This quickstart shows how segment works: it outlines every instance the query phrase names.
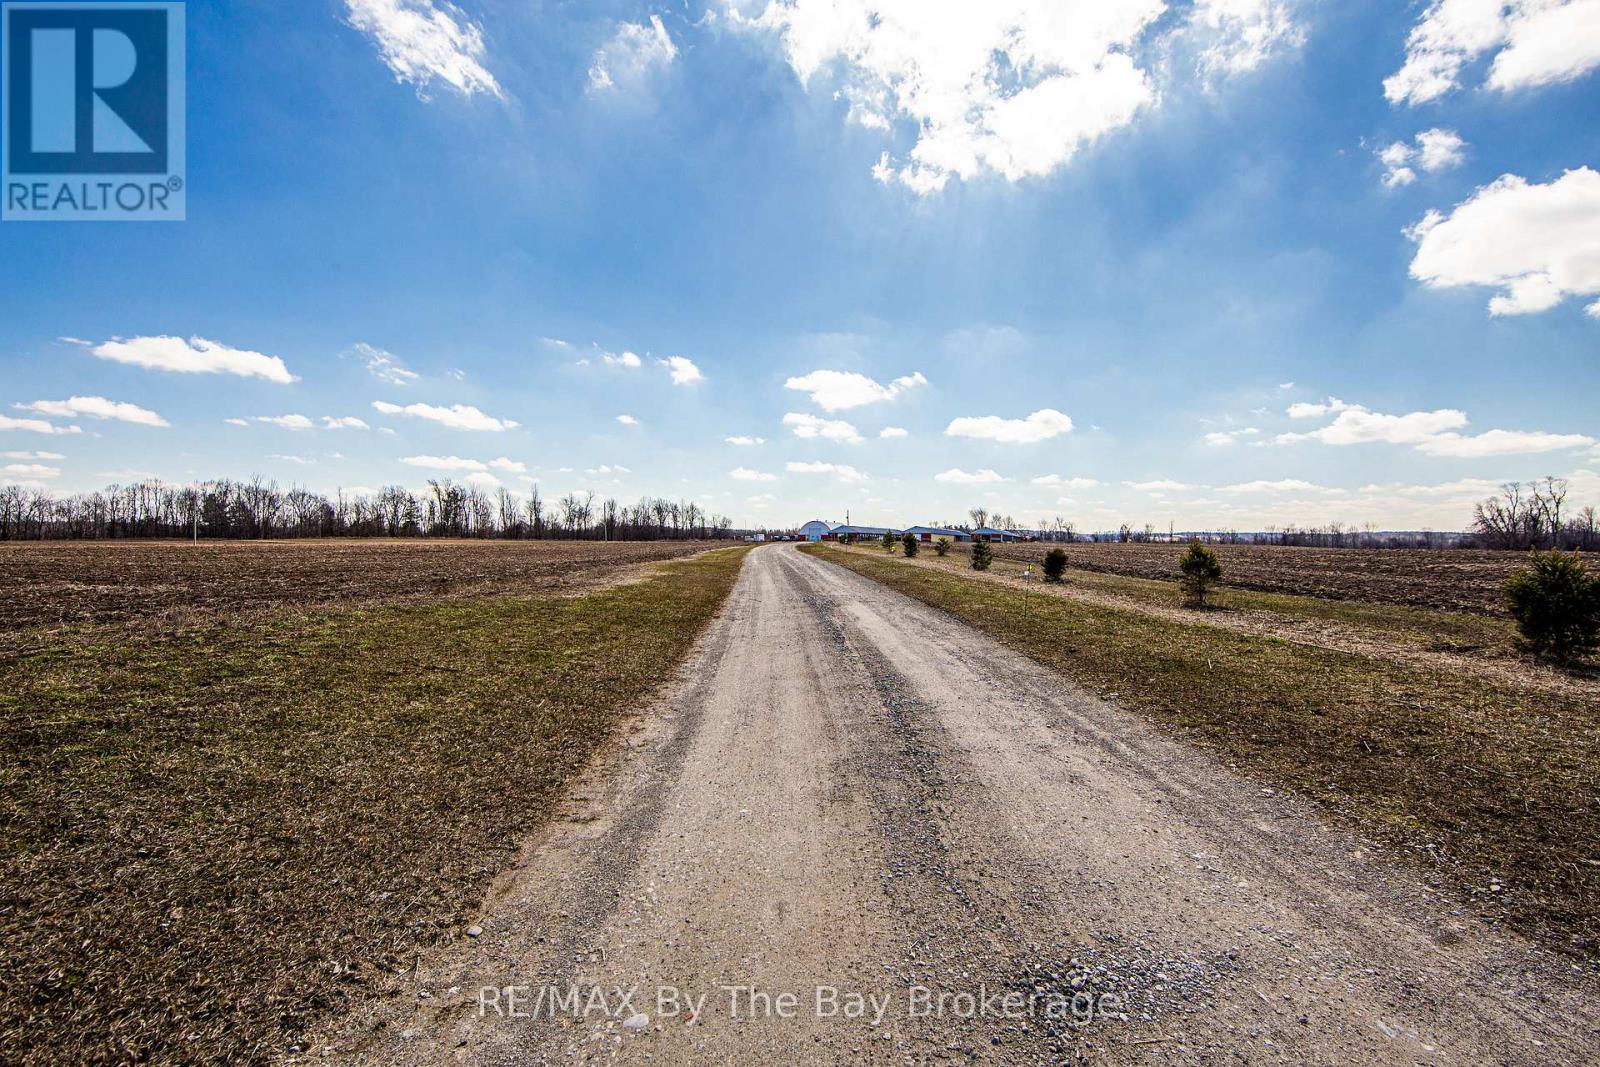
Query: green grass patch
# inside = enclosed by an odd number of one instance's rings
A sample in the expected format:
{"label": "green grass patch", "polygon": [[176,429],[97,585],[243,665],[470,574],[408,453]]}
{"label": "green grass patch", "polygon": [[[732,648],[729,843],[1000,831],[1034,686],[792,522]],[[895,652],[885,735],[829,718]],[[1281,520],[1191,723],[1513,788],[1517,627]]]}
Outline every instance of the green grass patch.
{"label": "green grass patch", "polygon": [[[1259,779],[1313,797],[1361,829],[1409,850],[1425,850],[1477,897],[1487,914],[1505,918],[1594,961],[1600,929],[1600,707],[1595,702],[1497,687],[1453,674],[1195,624],[1035,593],[941,568],[918,567],[878,554],[807,545],[806,550],[948,612],[1073,680],[1212,750]],[[1495,878],[1508,888],[1501,894],[1483,893]]]}
{"label": "green grass patch", "polygon": [[341,1007],[381,972],[408,968],[421,947],[454,935],[528,832],[542,822],[563,783],[676,666],[732,587],[746,550],[728,549],[665,565],[645,580],[575,597],[504,597],[303,613],[281,610],[165,630],[121,623],[59,629],[41,650],[0,660],[0,835],[0,931],[8,964],[0,976],[0,1062],[262,1061],[287,1051],[323,1013]]}

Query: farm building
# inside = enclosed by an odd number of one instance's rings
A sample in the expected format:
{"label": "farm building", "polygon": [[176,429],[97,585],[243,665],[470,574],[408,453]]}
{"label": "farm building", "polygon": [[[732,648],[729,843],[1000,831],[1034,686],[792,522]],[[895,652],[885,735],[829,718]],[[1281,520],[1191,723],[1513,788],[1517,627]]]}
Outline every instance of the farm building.
{"label": "farm building", "polygon": [[1023,540],[1022,535],[1013,531],[1001,530],[985,526],[972,531],[971,536],[977,540],[1006,542]]}
{"label": "farm building", "polygon": [[827,522],[820,520],[812,520],[805,523],[799,530],[799,536],[802,540],[815,542],[828,538],[832,532],[832,528]]}
{"label": "farm building", "polygon": [[894,528],[890,528],[854,525],[841,525],[832,529],[830,538],[837,539],[848,537],[852,537],[856,539],[880,539],[886,532],[896,537],[900,536],[901,530]]}
{"label": "farm building", "polygon": [[930,542],[939,538],[946,538],[954,542],[963,542],[971,540],[972,535],[965,531],[931,526],[912,526],[903,532],[915,535],[921,542]]}

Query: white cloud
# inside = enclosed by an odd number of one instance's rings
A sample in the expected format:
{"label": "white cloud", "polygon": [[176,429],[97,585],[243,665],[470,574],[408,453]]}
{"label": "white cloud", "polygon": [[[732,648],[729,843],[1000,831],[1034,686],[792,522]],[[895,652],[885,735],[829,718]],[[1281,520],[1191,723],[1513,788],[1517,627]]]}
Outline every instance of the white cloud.
{"label": "white cloud", "polygon": [[959,468],[953,468],[935,475],[933,480],[944,483],[967,485],[995,483],[1005,481],[1005,478],[992,469],[982,469],[975,472],[968,472]]}
{"label": "white cloud", "polygon": [[1600,293],[1600,172],[1585,167],[1568,171],[1548,184],[1533,184],[1509,174],[1480,189],[1446,216],[1433,211],[1407,232],[1419,245],[1409,273],[1429,287],[1494,286],[1503,290],[1488,302],[1491,315],[1525,314],[1547,310],[1571,295],[1590,296]]}
{"label": "white cloud", "polygon": [[27,460],[31,461],[46,460],[61,460],[66,458],[63,454],[44,451],[5,451],[0,453],[0,458],[15,460]]}
{"label": "white cloud", "polygon": [[851,466],[821,462],[803,462],[791,461],[786,464],[786,470],[791,473],[816,474],[832,475],[842,483],[857,483],[867,481],[869,476]]}
{"label": "white cloud", "polygon": [[636,369],[642,366],[642,360],[637,354],[631,351],[625,351],[621,353],[602,352],[602,360],[605,365],[612,366],[618,366],[631,369]]}
{"label": "white cloud", "polygon": [[909,431],[901,427],[889,426],[880,430],[877,436],[881,439],[894,439],[905,438],[909,436]]}
{"label": "white cloud", "polygon": [[648,24],[621,22],[610,41],[595,52],[588,73],[590,91],[597,92],[619,88],[633,88],[643,85],[652,72],[668,68],[679,52],[658,15],[652,15]]}
{"label": "white cloud", "polygon": [[401,458],[400,462],[410,466],[447,471],[463,471],[484,472],[489,465],[477,460],[453,456],[416,455]]}
{"label": "white cloud", "polygon": [[1218,491],[1230,493],[1296,492],[1341,492],[1298,479],[1282,479],[1280,480],[1260,480],[1229,485],[1220,487]]}
{"label": "white cloud", "polygon": [[1196,0],[1189,19],[1189,32],[1206,43],[1199,62],[1201,74],[1211,76],[1246,73],[1257,68],[1279,50],[1298,47],[1304,42],[1304,34],[1291,15],[1290,4],[1284,0]]}
{"label": "white cloud", "polygon": [[92,347],[91,353],[100,358],[147,368],[183,373],[226,373],[243,377],[258,377],[282,384],[296,381],[280,358],[252,351],[236,349],[199,337],[189,339],[167,336],[151,336],[107,341]]}
{"label": "white cloud", "polygon": [[657,363],[667,368],[673,385],[689,385],[705,379],[696,364],[686,357],[680,356],[671,356],[663,359],[658,359]]}
{"label": "white cloud", "polygon": [[634,416],[627,414],[621,414],[616,416],[616,421],[625,426],[638,426],[639,422]]}
{"label": "white cloud", "polygon": [[740,435],[724,437],[726,443],[738,446],[745,447],[757,446],[765,443],[765,439],[757,436]]}
{"label": "white cloud", "polygon": [[951,421],[945,431],[945,435],[988,440],[1003,443],[1034,443],[1071,432],[1073,423],[1070,417],[1054,409],[1041,409],[1022,419],[1007,419],[996,416],[960,417]]}
{"label": "white cloud", "polygon": [[1479,458],[1492,456],[1530,454],[1596,445],[1596,438],[1580,434],[1562,434],[1533,431],[1490,430],[1477,435],[1441,434],[1419,444],[1418,450],[1432,456],[1459,458]]}
{"label": "white cloud", "polygon": [[1465,426],[1468,420],[1464,412],[1453,409],[1414,412],[1399,416],[1373,412],[1358,405],[1346,405],[1330,425],[1304,433],[1287,433],[1278,435],[1276,440],[1281,443],[1314,440],[1331,445],[1341,446],[1368,443],[1419,444],[1439,434]]}
{"label": "white cloud", "polygon": [[1457,87],[1462,69],[1477,57],[1495,51],[1486,84],[1496,90],[1513,90],[1577,78],[1600,64],[1600,0],[1434,0],[1408,36],[1406,59],[1401,69],[1384,81],[1384,93],[1390,102],[1415,104],[1433,100]]}
{"label": "white cloud", "polygon": [[808,393],[812,401],[829,412],[854,408],[873,403],[893,400],[913,388],[927,384],[927,379],[919,372],[896,378],[886,386],[861,373],[822,369],[786,380],[785,388]]}
{"label": "white cloud", "polygon": [[1317,417],[1332,413],[1337,413],[1356,407],[1336,398],[1329,398],[1325,401],[1316,403],[1308,402],[1299,402],[1292,404],[1286,409],[1286,413],[1290,418],[1299,419]]}
{"label": "white cloud", "polygon": [[503,484],[501,480],[493,474],[482,471],[478,471],[466,475],[463,480],[468,484],[483,488],[497,488]]}
{"label": "white cloud", "polygon": [[223,420],[226,424],[239,427],[249,427],[249,420],[238,417],[230,417]]}
{"label": "white cloud", "polygon": [[13,463],[0,468],[0,472],[9,477],[15,477],[37,479],[46,479],[58,477],[61,473],[61,469],[41,464],[31,463]]}
{"label": "white cloud", "polygon": [[317,464],[317,460],[313,458],[304,456],[284,454],[269,454],[266,458],[282,462],[292,463],[291,464],[308,466]]}
{"label": "white cloud", "polygon": [[1383,184],[1391,188],[1412,184],[1417,178],[1415,167],[1425,172],[1432,173],[1457,166],[1464,160],[1465,141],[1454,131],[1436,127],[1419,133],[1414,137],[1415,147],[1400,140],[1376,151],[1385,168]]}
{"label": "white cloud", "polygon": [[398,357],[382,349],[363,342],[357,342],[346,354],[362,361],[369,373],[380,380],[396,386],[405,386],[417,380],[419,375],[403,366]]}
{"label": "white cloud", "polygon": [[990,172],[1011,181],[1050,173],[1100,137],[1126,125],[1157,98],[1150,79],[1131,57],[1137,40],[1166,10],[1165,0],[1129,0],[1073,4],[1036,0],[988,0],[984,3],[928,3],[923,0],[772,0],[754,24],[778,32],[792,69],[804,84],[825,73],[849,106],[849,121],[888,134],[897,123],[917,130],[915,143],[904,161],[884,155],[874,173],[882,181],[897,181],[922,195],[941,190],[952,176],[965,180]]}
{"label": "white cloud", "polygon": [[15,408],[55,417],[87,416],[99,419],[119,421],[154,427],[166,427],[170,424],[157,413],[130,403],[113,401],[97,396],[73,396],[64,401],[52,401],[42,400],[24,404],[14,404]]}
{"label": "white cloud", "polygon": [[1228,447],[1236,444],[1243,438],[1259,435],[1260,429],[1253,427],[1247,427],[1236,430],[1228,431],[1215,431],[1204,434],[1202,439],[1205,444],[1214,447]]}
{"label": "white cloud", "polygon": [[1158,492],[1187,490],[1201,487],[1166,478],[1146,481],[1123,481],[1124,485],[1143,492]]}
{"label": "white cloud", "polygon": [[424,100],[427,87],[436,78],[466,96],[481,92],[503,99],[503,91],[493,75],[482,65],[485,49],[482,29],[446,0],[346,0],[349,25],[371,37],[398,82],[412,84]]}
{"label": "white cloud", "polygon": [[735,480],[758,482],[768,482],[775,481],[777,476],[773,474],[742,467],[733,469],[729,473],[729,477]]}
{"label": "white cloud", "polygon": [[515,421],[493,418],[473,406],[457,404],[447,407],[418,403],[402,406],[383,401],[374,401],[372,406],[381,413],[405,415],[437,422],[454,429],[470,431],[500,432],[512,429],[520,425]]}
{"label": "white cloud", "polygon": [[366,422],[358,417],[350,416],[343,417],[323,416],[322,420],[324,428],[331,430],[354,429],[366,429],[370,428]]}
{"label": "white cloud", "polygon": [[287,414],[279,416],[259,416],[253,417],[253,421],[295,431],[308,430],[314,427],[313,420],[301,414]]}
{"label": "white cloud", "polygon": [[1053,474],[1035,477],[1031,480],[1032,484],[1041,486],[1078,489],[1092,488],[1100,484],[1096,479],[1084,477],[1076,477],[1066,478]]}
{"label": "white cloud", "polygon": [[82,427],[75,425],[56,425],[42,419],[16,418],[0,414],[0,430],[19,430],[35,432],[43,434],[82,434]]}
{"label": "white cloud", "polygon": [[509,472],[515,474],[525,474],[528,470],[524,463],[502,456],[490,461],[488,467]]}
{"label": "white cloud", "polygon": [[828,420],[812,414],[790,412],[783,417],[783,424],[790,427],[795,436],[804,439],[822,439],[854,444],[860,443],[863,439],[858,430],[851,423],[841,420]]}

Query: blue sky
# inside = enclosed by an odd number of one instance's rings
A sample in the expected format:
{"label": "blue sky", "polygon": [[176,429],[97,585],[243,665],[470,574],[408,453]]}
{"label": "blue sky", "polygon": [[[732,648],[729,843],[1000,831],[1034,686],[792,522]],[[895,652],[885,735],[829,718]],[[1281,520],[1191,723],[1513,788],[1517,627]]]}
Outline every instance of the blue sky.
{"label": "blue sky", "polygon": [[174,481],[257,473],[330,491],[465,476],[520,492],[686,495],[749,524],[952,520],[977,503],[1026,520],[1252,528],[1290,521],[1460,528],[1474,501],[1503,479],[1565,474],[1586,503],[1600,499],[1600,2],[1428,5],[1262,0],[940,3],[786,0],[648,5],[490,0],[313,0],[189,4],[188,220],[181,223],[21,223],[0,225],[0,467],[5,477],[70,492],[142,475]]}

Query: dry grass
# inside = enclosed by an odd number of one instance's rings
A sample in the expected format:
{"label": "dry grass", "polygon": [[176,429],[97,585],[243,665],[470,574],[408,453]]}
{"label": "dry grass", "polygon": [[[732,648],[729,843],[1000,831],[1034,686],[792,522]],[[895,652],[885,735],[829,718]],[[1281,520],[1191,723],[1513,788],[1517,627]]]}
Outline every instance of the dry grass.
{"label": "dry grass", "polygon": [[[1273,546],[1216,545],[1227,583],[1234,588],[1301,595],[1325,599],[1399,605],[1492,615],[1504,613],[1499,591],[1507,575],[1527,562],[1523,553],[1458,549],[1436,551],[1409,549],[1332,549]],[[1160,580],[1173,576],[1183,544],[1079,543],[1065,546],[1073,569]],[[1042,543],[993,545],[996,558],[1038,562],[1053,545]]]}
{"label": "dry grass", "polygon": [[1448,672],[1318,648],[1059,597],[1047,597],[949,569],[913,565],[886,555],[824,546],[806,549],[931,604],[1181,735],[1208,746],[1249,774],[1313,798],[1360,829],[1422,859],[1491,918],[1507,920],[1594,961],[1600,957],[1600,700],[1501,687]]}
{"label": "dry grass", "polygon": [[447,597],[579,591],[599,583],[623,567],[686,556],[716,546],[717,542],[635,542],[376,540],[333,539],[302,541],[204,541],[0,542],[0,586],[8,594],[0,603],[0,633],[40,625],[152,618],[175,613],[233,614],[243,609],[429,601]]}
{"label": "dry grass", "polygon": [[0,933],[7,955],[0,981],[0,1063],[261,1061],[288,1050],[324,1012],[342,1007],[378,971],[408,968],[418,948],[453,936],[524,834],[542,819],[560,784],[671,671],[730,590],[745,552],[732,549],[666,564],[650,579],[577,596],[502,596],[345,608],[255,612],[230,622],[207,613],[153,629],[135,621],[76,626],[34,634],[42,646],[0,661],[0,822],[7,846],[0,861]]}

